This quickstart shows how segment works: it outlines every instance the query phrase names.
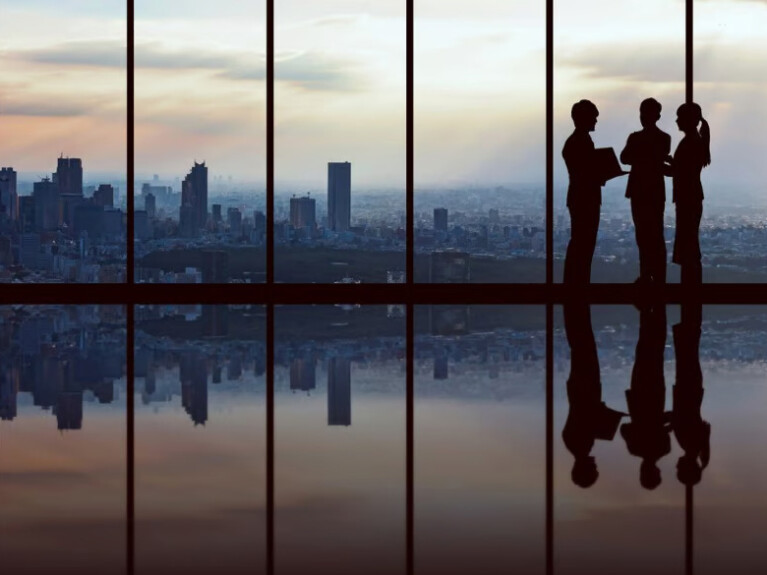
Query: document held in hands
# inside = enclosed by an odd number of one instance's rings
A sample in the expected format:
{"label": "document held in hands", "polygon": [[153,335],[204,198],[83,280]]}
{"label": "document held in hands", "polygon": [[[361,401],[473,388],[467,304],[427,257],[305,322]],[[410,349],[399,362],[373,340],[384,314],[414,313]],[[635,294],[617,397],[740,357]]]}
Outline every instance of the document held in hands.
{"label": "document held in hands", "polygon": [[617,157],[613,148],[595,148],[597,172],[599,180],[605,182],[619,176],[628,174],[629,172],[622,169],[618,161]]}

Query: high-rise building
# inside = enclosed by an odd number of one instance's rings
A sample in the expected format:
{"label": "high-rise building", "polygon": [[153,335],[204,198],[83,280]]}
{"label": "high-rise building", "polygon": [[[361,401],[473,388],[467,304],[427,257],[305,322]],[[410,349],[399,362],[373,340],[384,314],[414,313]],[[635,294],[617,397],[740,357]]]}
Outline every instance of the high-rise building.
{"label": "high-rise building", "polygon": [[254,228],[257,232],[264,233],[266,230],[266,216],[262,211],[256,210],[254,213]]}
{"label": "high-rise building", "polygon": [[351,425],[351,361],[347,358],[336,357],[328,359],[328,381],[327,385],[328,401],[328,425],[333,426],[340,425],[347,426]]}
{"label": "high-rise building", "polygon": [[150,192],[144,196],[144,208],[147,213],[147,215],[150,220],[154,220],[156,217],[156,196]]}
{"label": "high-rise building", "polygon": [[101,184],[93,195],[93,202],[97,205],[105,207],[114,207],[114,187],[108,184]]}
{"label": "high-rise building", "polygon": [[350,226],[351,184],[351,164],[348,162],[330,162],[328,165],[328,228],[333,231],[340,232],[349,230]]}
{"label": "high-rise building", "polygon": [[83,195],[83,171],[81,158],[68,158],[60,157],[58,159],[57,170],[54,178],[61,194],[75,194],[81,196]]}
{"label": "high-rise building", "polygon": [[316,366],[314,358],[296,358],[292,360],[290,368],[290,389],[293,391],[304,391],[308,392],[316,388]]}
{"label": "high-rise building", "polygon": [[35,227],[36,231],[47,231],[57,229],[61,222],[60,204],[59,189],[56,183],[47,178],[43,178],[40,182],[33,183],[33,194],[35,210]]}
{"label": "high-rise building", "polygon": [[18,212],[19,208],[18,204],[17,185],[17,173],[12,167],[2,167],[0,170],[0,220],[5,215],[8,219],[14,221],[18,219]]}
{"label": "high-rise building", "polygon": [[435,208],[433,213],[434,227],[434,231],[448,231],[448,210],[445,208]]}
{"label": "high-rise building", "polygon": [[188,205],[192,207],[192,224],[196,230],[205,227],[207,223],[208,211],[208,170],[204,162],[200,163],[195,162],[193,167],[184,179],[182,183],[182,205]]}
{"label": "high-rise building", "polygon": [[212,217],[213,221],[217,224],[221,222],[222,220],[222,208],[221,204],[213,204],[212,207]]}
{"label": "high-rise building", "polygon": [[242,229],[242,215],[241,211],[237,208],[228,208],[227,213],[227,219],[231,234],[237,234],[241,233]]}
{"label": "high-rise building", "polygon": [[35,200],[33,196],[21,196],[19,199],[19,213],[20,233],[31,233],[35,231],[35,225],[36,211]]}
{"label": "high-rise building", "polygon": [[316,226],[316,201],[308,195],[304,197],[292,197],[290,200],[290,223],[293,228],[300,229],[309,228],[314,229]]}

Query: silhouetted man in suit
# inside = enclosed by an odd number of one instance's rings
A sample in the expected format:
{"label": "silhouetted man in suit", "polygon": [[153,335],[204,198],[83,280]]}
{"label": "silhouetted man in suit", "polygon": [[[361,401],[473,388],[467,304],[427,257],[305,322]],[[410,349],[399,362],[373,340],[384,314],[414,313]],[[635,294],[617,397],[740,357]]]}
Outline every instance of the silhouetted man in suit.
{"label": "silhouetted man in suit", "polygon": [[626,393],[626,397],[631,421],[622,425],[620,430],[629,452],[642,459],[640,466],[640,484],[647,489],[655,489],[661,482],[661,475],[657,463],[661,458],[670,452],[670,414],[665,411],[665,402],[664,353],[667,329],[665,305],[652,306],[647,305],[640,309],[640,328],[630,386]]}
{"label": "silhouetted man in suit", "polygon": [[676,382],[673,388],[673,400],[672,425],[677,442],[684,452],[677,462],[677,477],[682,484],[690,486],[697,484],[701,479],[703,469],[708,465],[710,457],[710,424],[702,419],[701,406],[704,393],[702,372],[699,359],[699,347],[701,332],[701,304],[683,304],[681,322],[673,326],[673,335],[676,360]]}
{"label": "silhouetted man in suit", "polygon": [[600,215],[602,182],[598,173],[594,144],[589,133],[594,131],[599,113],[595,105],[588,100],[581,100],[572,106],[571,115],[575,128],[572,134],[567,138],[562,152],[569,174],[569,185],[567,195],[567,204],[571,220],[571,237],[568,245],[564,269],[564,283],[582,285],[590,283],[592,258],[595,249]]}
{"label": "silhouetted man in suit", "polygon": [[666,279],[666,252],[664,232],[665,189],[664,174],[664,162],[670,151],[671,137],[656,126],[661,114],[661,104],[651,97],[643,101],[640,106],[640,119],[643,129],[630,135],[620,157],[621,162],[632,166],[625,196],[631,200],[631,207],[639,253],[640,271],[637,283],[649,283],[664,284]]}
{"label": "silhouetted man in suit", "polygon": [[567,448],[575,458],[571,474],[573,482],[583,488],[589,487],[596,482],[599,474],[595,459],[591,454],[596,439],[612,440],[623,415],[607,407],[601,399],[601,383],[597,349],[592,326],[589,306],[585,302],[565,303],[564,309],[565,331],[571,350],[570,375],[567,382],[567,390],[569,409],[567,419],[562,432],[562,438]]}

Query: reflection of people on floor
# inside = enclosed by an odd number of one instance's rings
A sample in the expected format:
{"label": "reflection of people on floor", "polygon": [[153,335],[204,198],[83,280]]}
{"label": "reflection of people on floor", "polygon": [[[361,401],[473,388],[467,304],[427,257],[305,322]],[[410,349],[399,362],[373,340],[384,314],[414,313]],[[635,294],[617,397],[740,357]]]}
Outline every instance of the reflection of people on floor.
{"label": "reflection of people on floor", "polygon": [[672,421],[675,437],[684,454],[679,458],[677,465],[677,477],[681,483],[690,486],[697,484],[701,479],[703,470],[708,465],[710,457],[710,439],[711,429],[710,424],[701,418],[701,406],[704,392],[702,372],[699,359],[699,347],[701,332],[701,305],[682,305],[682,319],[680,323],[673,326],[673,335],[676,360],[676,382],[673,388],[673,402]]}
{"label": "reflection of people on floor", "polygon": [[658,461],[670,452],[670,414],[665,411],[665,402],[664,353],[667,331],[665,305],[657,305],[653,307],[648,305],[640,309],[640,327],[630,387],[626,392],[627,403],[631,422],[621,425],[621,433],[631,454],[642,459],[640,467],[640,484],[647,489],[654,489],[662,482]]}
{"label": "reflection of people on floor", "polygon": [[571,353],[570,375],[567,382],[567,390],[569,406],[568,416],[561,436],[567,448],[575,457],[571,475],[573,482],[583,488],[589,487],[595,483],[599,474],[595,459],[591,454],[596,439],[610,440],[614,437],[623,414],[609,408],[602,402],[600,372],[596,344],[592,327],[589,307],[585,302],[565,304],[564,308],[565,330]]}

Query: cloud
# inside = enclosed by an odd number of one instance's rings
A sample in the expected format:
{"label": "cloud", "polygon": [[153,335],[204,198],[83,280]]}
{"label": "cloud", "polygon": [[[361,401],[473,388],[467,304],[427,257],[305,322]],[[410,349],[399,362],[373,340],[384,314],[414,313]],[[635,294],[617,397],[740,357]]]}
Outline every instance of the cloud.
{"label": "cloud", "polygon": [[566,55],[556,57],[556,65],[581,69],[585,77],[591,79],[607,79],[618,78],[637,81],[662,82],[684,82],[684,44],[664,43],[647,46],[629,45],[608,46],[604,45],[592,45],[574,50]]}
{"label": "cloud", "polygon": [[[586,79],[620,79],[645,82],[684,82],[684,48],[682,44],[669,42],[652,45],[594,45],[575,50],[568,54],[557,58],[557,65],[581,69]],[[712,43],[698,43],[694,56],[694,70],[696,82],[723,82],[742,83],[767,81],[767,74],[764,70],[763,50],[753,46],[717,44]]]}
{"label": "cloud", "polygon": [[[265,79],[265,65],[263,53],[225,52],[212,52],[201,50],[170,50],[158,42],[139,43],[135,49],[135,64],[138,69],[180,70],[208,70],[216,72],[219,78],[248,81]],[[275,80],[289,83],[304,90],[319,91],[352,91],[366,86],[365,78],[358,72],[359,64],[350,59],[323,52],[284,52],[276,56],[275,69]],[[126,69],[126,49],[119,41],[82,41],[64,43],[40,49],[6,52],[7,57],[27,62],[60,66],[90,66]],[[339,17],[331,20],[347,19]]]}
{"label": "cloud", "polygon": [[127,47],[119,41],[105,41],[77,41],[63,43],[44,48],[6,52],[6,57],[27,62],[57,65],[108,67],[125,68],[127,59],[126,55]]}
{"label": "cloud", "polygon": [[[336,57],[330,54],[317,52],[293,52],[278,54],[275,59],[275,80],[285,82],[305,90],[314,91],[356,91],[367,87],[367,81],[362,74],[357,73],[357,64],[350,60]],[[265,78],[265,66],[263,62],[256,62],[249,65],[233,67],[220,75],[223,77],[240,80],[261,80]]]}
{"label": "cloud", "polygon": [[80,116],[91,116],[98,112],[102,111],[111,104],[111,99],[94,97],[51,95],[44,96],[32,94],[20,94],[6,95],[0,88],[0,115],[5,116],[63,117]]}

